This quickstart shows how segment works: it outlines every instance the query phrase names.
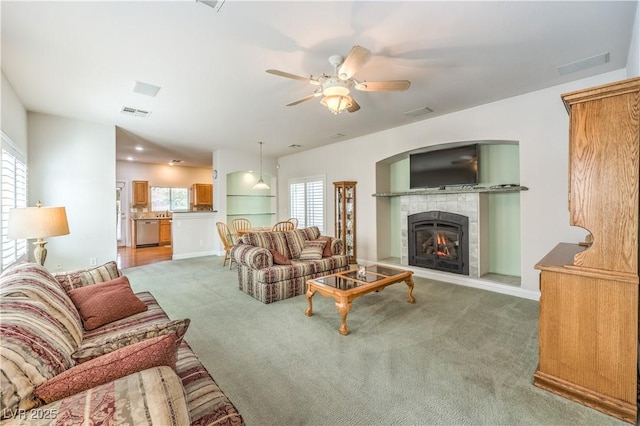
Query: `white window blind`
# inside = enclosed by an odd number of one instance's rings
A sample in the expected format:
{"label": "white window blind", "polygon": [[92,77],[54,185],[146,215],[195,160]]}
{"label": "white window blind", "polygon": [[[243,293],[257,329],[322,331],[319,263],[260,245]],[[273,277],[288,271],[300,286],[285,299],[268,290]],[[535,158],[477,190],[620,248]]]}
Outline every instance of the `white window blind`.
{"label": "white window blind", "polygon": [[299,179],[290,181],[290,216],[298,219],[298,227],[318,226],[320,232],[324,232],[324,178],[320,177],[312,177],[314,178]]}
{"label": "white window blind", "polygon": [[9,210],[12,208],[24,208],[27,204],[27,168],[24,154],[20,153],[3,132],[2,137],[0,184],[0,210],[1,232],[2,237],[1,242],[2,270],[6,269],[10,265],[26,256],[27,252],[27,241],[23,239],[16,240],[7,238],[8,228]]}

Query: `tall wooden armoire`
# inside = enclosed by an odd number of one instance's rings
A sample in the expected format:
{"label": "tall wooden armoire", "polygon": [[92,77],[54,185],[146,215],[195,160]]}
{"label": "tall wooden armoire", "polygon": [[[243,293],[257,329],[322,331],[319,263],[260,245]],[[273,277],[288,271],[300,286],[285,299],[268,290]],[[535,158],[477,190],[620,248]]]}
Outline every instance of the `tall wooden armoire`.
{"label": "tall wooden armoire", "polygon": [[570,225],[584,227],[590,234],[583,244],[560,243],[535,266],[540,272],[539,365],[534,377],[535,385],[633,424],[637,421],[639,241],[640,119],[640,77],[566,94],[562,98],[570,115],[569,194]]}

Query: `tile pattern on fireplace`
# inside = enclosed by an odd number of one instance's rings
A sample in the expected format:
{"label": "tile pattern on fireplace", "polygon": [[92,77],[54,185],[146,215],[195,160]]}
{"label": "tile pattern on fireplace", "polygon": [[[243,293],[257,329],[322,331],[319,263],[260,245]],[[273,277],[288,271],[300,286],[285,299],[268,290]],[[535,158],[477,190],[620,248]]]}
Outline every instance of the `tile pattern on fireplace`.
{"label": "tile pattern on fireplace", "polygon": [[436,194],[414,195],[401,196],[401,265],[409,265],[408,250],[408,216],[412,214],[436,210],[460,214],[469,217],[469,277],[480,277],[480,228],[479,224],[480,212],[480,193],[455,193],[453,194]]}

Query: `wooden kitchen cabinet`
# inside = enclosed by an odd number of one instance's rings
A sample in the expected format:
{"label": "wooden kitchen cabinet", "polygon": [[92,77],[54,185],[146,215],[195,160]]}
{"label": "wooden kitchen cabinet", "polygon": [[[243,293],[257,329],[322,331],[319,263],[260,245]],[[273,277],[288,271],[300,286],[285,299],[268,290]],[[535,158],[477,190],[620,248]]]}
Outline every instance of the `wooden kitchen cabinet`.
{"label": "wooden kitchen cabinet", "polygon": [[159,245],[171,245],[172,239],[172,219],[160,219],[159,224]]}
{"label": "wooden kitchen cabinet", "polygon": [[639,249],[640,115],[640,77],[566,94],[562,98],[570,115],[569,160],[569,202],[570,224],[586,229],[590,234],[583,244],[560,243],[535,266],[540,270],[539,364],[534,376],[534,385],[636,425],[637,421]]}
{"label": "wooden kitchen cabinet", "polygon": [[208,184],[197,183],[192,185],[192,189],[193,203],[194,206],[209,206],[213,205],[213,184]]}
{"label": "wooden kitchen cabinet", "polygon": [[132,191],[133,195],[132,200],[132,206],[143,206],[149,204],[149,186],[148,181],[132,181]]}

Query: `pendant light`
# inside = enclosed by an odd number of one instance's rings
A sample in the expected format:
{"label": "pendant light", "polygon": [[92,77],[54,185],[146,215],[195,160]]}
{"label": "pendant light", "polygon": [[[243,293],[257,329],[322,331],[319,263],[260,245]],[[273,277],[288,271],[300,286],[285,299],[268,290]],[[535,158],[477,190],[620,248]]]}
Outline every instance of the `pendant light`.
{"label": "pendant light", "polygon": [[262,146],[263,142],[261,141],[257,143],[261,144],[260,145],[260,175],[259,179],[253,187],[253,189],[270,189],[270,188],[264,180],[263,181],[262,174]]}

